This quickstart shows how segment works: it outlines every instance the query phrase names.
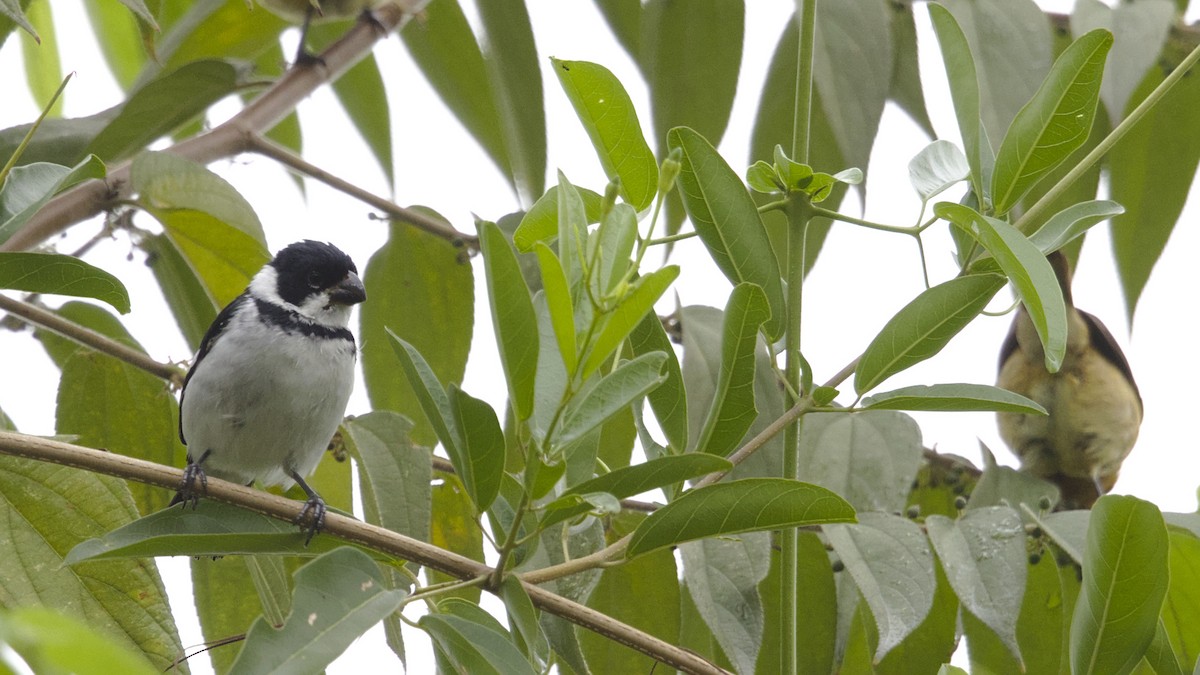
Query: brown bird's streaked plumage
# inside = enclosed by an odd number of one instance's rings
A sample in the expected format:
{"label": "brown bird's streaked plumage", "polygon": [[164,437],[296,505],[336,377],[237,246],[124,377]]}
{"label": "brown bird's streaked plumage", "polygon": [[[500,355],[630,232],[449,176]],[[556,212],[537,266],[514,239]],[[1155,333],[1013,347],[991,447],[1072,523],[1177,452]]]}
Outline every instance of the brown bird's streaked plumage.
{"label": "brown bird's streaked plumage", "polygon": [[1045,368],[1043,348],[1027,310],[1021,305],[1001,349],[998,386],[1036,401],[1048,411],[1048,416],[998,412],[1000,435],[1021,461],[1022,469],[1056,484],[1060,488],[1065,508],[1090,508],[1099,497],[1113,489],[1121,465],[1136,441],[1143,413],[1142,401],[1126,358],[1110,332],[1095,316],[1074,308],[1070,292],[1071,270],[1061,251],[1048,255],[1062,288],[1068,315],[1068,335],[1066,353],[1060,371],[1051,375]]}

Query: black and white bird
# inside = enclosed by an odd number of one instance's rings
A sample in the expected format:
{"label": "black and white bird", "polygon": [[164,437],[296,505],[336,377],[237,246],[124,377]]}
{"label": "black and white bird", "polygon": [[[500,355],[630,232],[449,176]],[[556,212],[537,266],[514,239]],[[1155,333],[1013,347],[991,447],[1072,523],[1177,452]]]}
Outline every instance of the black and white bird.
{"label": "black and white bird", "polygon": [[180,435],[188,451],[188,464],[181,487],[171,504],[192,502],[193,508],[206,489],[207,475],[247,485],[259,480],[264,486],[299,484],[309,498],[296,520],[312,536],[322,528],[326,508],[322,499],[303,479],[314,471],[343,418],[353,383],[357,345],[347,326],[352,306],[367,299],[364,286],[350,257],[331,244],[307,240],[287,246],[255,275],[247,289],[219,313],[204,337],[183,385],[180,406]]}

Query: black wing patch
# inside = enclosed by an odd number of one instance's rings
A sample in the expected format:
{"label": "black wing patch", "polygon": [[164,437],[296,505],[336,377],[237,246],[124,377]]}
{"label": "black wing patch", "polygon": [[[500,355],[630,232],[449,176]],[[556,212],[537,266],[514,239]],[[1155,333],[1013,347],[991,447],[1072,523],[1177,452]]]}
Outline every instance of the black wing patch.
{"label": "black wing patch", "polygon": [[1094,349],[1119,370],[1132,387],[1138,397],[1139,407],[1142,407],[1142,400],[1128,362],[1120,347],[1111,333],[1098,318],[1087,312],[1079,311],[1088,327],[1090,343]]}
{"label": "black wing patch", "polygon": [[195,359],[185,377],[180,398],[179,433],[180,439],[186,446],[187,442],[183,432],[183,402],[188,384],[192,376],[218,339],[224,332],[237,310],[251,300],[248,291],[240,295],[227,305],[217,316],[204,335]]}

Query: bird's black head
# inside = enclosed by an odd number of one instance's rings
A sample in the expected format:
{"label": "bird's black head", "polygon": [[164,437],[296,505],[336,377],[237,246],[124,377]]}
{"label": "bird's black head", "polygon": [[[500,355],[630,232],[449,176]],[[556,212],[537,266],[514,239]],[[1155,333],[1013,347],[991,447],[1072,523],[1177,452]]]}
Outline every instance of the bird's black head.
{"label": "bird's black head", "polygon": [[349,305],[365,301],[365,291],[357,274],[357,268],[349,256],[331,244],[308,240],[304,240],[290,245],[281,250],[269,264],[277,271],[277,292],[282,299],[299,307],[314,294],[328,292],[330,300],[339,304]]}

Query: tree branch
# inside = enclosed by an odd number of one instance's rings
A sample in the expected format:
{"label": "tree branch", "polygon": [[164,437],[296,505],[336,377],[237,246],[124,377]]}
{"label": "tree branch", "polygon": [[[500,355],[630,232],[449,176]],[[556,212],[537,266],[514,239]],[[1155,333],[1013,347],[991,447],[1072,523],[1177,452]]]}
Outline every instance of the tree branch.
{"label": "tree branch", "polygon": [[[179,142],[165,151],[205,164],[251,150],[251,138],[269,129],[293,111],[296,106],[318,88],[335,79],[367,55],[383,36],[402,26],[427,4],[429,0],[393,0],[375,8],[373,12],[378,24],[361,20],[321,55],[318,62],[291,68],[275,83],[233,117],[209,131]],[[89,180],[53,198],[10,238],[0,245],[0,251],[29,250],[76,223],[101,213],[117,201],[131,197],[130,162],[125,161],[110,168],[105,180]],[[381,34],[379,25],[387,32]]]}
{"label": "tree branch", "polygon": [[[182,480],[182,470],[130,457],[22,434],[0,431],[0,453],[45,462],[73,467],[174,490]],[[535,606],[636,650],[672,667],[691,673],[724,674],[728,672],[695,654],[670,644],[585,606],[526,582],[525,589]],[[470,579],[491,573],[491,568],[468,558],[380,527],[330,512],[326,517],[323,534],[420,564],[461,579]],[[209,477],[205,498],[238,506],[265,515],[290,522],[295,519],[297,508],[294,501],[262,491]]]}
{"label": "tree branch", "polygon": [[169,382],[177,387],[182,385],[184,373],[181,369],[173,365],[160,363],[144,353],[57,315],[35,305],[8,297],[0,294],[0,309],[31,323],[51,331],[80,344],[111,356]]}

